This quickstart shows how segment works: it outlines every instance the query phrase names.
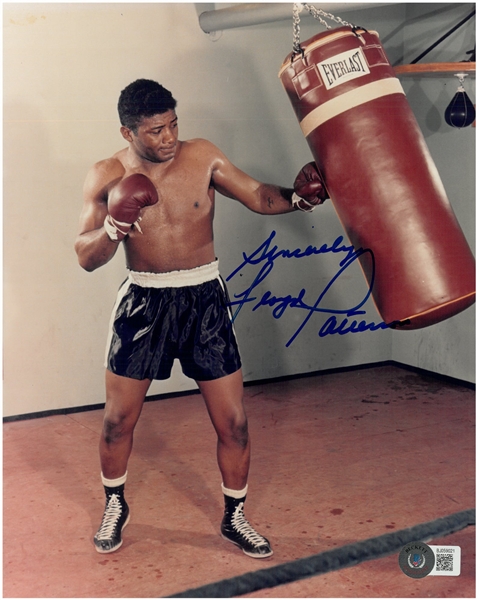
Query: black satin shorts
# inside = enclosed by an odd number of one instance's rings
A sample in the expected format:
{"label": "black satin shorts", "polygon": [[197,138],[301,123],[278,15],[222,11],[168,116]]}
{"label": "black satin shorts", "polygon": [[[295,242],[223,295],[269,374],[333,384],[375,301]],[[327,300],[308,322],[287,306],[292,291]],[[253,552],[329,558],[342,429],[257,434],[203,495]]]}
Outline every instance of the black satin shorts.
{"label": "black satin shorts", "polygon": [[197,381],[214,380],[233,373],[242,366],[230,312],[228,295],[225,285],[218,272],[218,263],[214,262],[194,269],[163,274],[130,272],[128,278],[120,287],[112,314],[106,357],[106,367],[115,374],[135,379],[169,379],[174,359],[179,359],[184,374]]}

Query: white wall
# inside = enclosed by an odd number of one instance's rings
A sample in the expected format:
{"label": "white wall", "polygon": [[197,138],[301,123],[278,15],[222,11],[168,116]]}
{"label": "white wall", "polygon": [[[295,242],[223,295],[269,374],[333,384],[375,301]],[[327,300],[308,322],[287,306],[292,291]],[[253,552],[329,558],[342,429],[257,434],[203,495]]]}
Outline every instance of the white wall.
{"label": "white wall", "polygon": [[[276,73],[293,44],[290,21],[227,31],[215,42],[198,25],[199,6],[187,3],[115,4],[4,4],[4,220],[5,226],[4,295],[4,415],[8,416],[103,402],[103,359],[107,325],[116,290],[126,274],[121,251],[110,264],[89,275],[78,266],[73,248],[81,205],[81,191],[86,172],[92,164],[123,147],[116,111],[119,90],[138,77],[154,78],[172,90],[179,103],[180,138],[205,137],[218,145],[235,164],[259,179],[290,186],[299,168],[312,158]],[[318,332],[325,318],[315,315],[290,347],[285,346],[304,317],[291,308],[277,321],[266,306],[254,312],[246,305],[235,320],[247,381],[392,359],[392,332],[386,331],[319,338]],[[275,230],[275,243],[282,249],[330,244],[343,232],[331,204],[320,208],[312,215],[295,214],[268,218],[251,213],[231,200],[217,196],[215,238],[223,276],[227,277],[242,261],[242,252],[251,253]],[[277,261],[275,269],[259,287],[257,297],[269,290],[277,296],[296,295],[302,287],[315,299],[338,270],[339,256],[327,254],[303,259]],[[404,5],[341,15],[379,32],[392,62],[403,54]],[[339,282],[328,301],[349,308],[366,292],[363,277],[357,269]],[[153,384],[151,394],[192,389],[195,385],[176,370],[170,381]],[[241,292],[257,271],[251,266],[229,282],[230,296]],[[311,18],[302,20],[303,40],[324,29]],[[379,323],[380,319],[369,301],[366,318]]]}

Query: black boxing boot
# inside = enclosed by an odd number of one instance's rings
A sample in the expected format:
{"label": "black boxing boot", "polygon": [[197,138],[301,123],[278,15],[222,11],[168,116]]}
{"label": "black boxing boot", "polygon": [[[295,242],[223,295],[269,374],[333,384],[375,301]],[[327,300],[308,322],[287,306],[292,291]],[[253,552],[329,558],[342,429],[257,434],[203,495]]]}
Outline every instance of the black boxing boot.
{"label": "black boxing boot", "polygon": [[104,486],[106,497],[106,501],[104,513],[100,527],[94,537],[94,542],[97,552],[102,553],[109,553],[119,549],[123,542],[121,535],[124,528],[128,523],[129,519],[129,508],[124,498],[124,484],[113,487]]}
{"label": "black boxing boot", "polygon": [[223,538],[233,543],[242,549],[244,553],[250,557],[260,559],[270,557],[273,553],[268,540],[256,532],[246,519],[244,515],[244,505],[248,486],[243,490],[239,491],[226,489],[222,483],[222,490],[224,494],[225,504],[225,511],[221,526],[221,533]]}

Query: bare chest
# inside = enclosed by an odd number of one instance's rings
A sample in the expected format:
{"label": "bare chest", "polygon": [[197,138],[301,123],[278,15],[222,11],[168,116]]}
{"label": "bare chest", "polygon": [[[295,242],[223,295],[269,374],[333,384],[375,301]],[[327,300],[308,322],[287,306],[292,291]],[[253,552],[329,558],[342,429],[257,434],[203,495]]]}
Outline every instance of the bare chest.
{"label": "bare chest", "polygon": [[146,224],[150,222],[155,227],[181,227],[187,229],[195,222],[201,221],[207,218],[213,213],[214,201],[213,188],[210,187],[210,172],[206,169],[200,170],[194,168],[190,169],[179,165],[167,172],[156,175],[150,176],[158,192],[159,200],[157,204],[144,210],[141,218]]}

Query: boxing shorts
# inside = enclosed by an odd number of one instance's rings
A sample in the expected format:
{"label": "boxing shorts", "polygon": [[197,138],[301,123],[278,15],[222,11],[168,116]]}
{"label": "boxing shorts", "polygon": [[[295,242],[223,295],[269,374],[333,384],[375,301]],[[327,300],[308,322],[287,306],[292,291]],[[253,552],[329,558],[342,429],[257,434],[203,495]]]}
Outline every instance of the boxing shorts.
{"label": "boxing shorts", "polygon": [[112,314],[106,354],[106,368],[115,374],[135,379],[169,379],[174,359],[179,359],[185,375],[197,381],[214,380],[233,373],[242,367],[231,315],[227,290],[218,270],[218,260],[208,264],[188,270],[159,273],[149,273],[129,271],[128,277],[119,290]]}

